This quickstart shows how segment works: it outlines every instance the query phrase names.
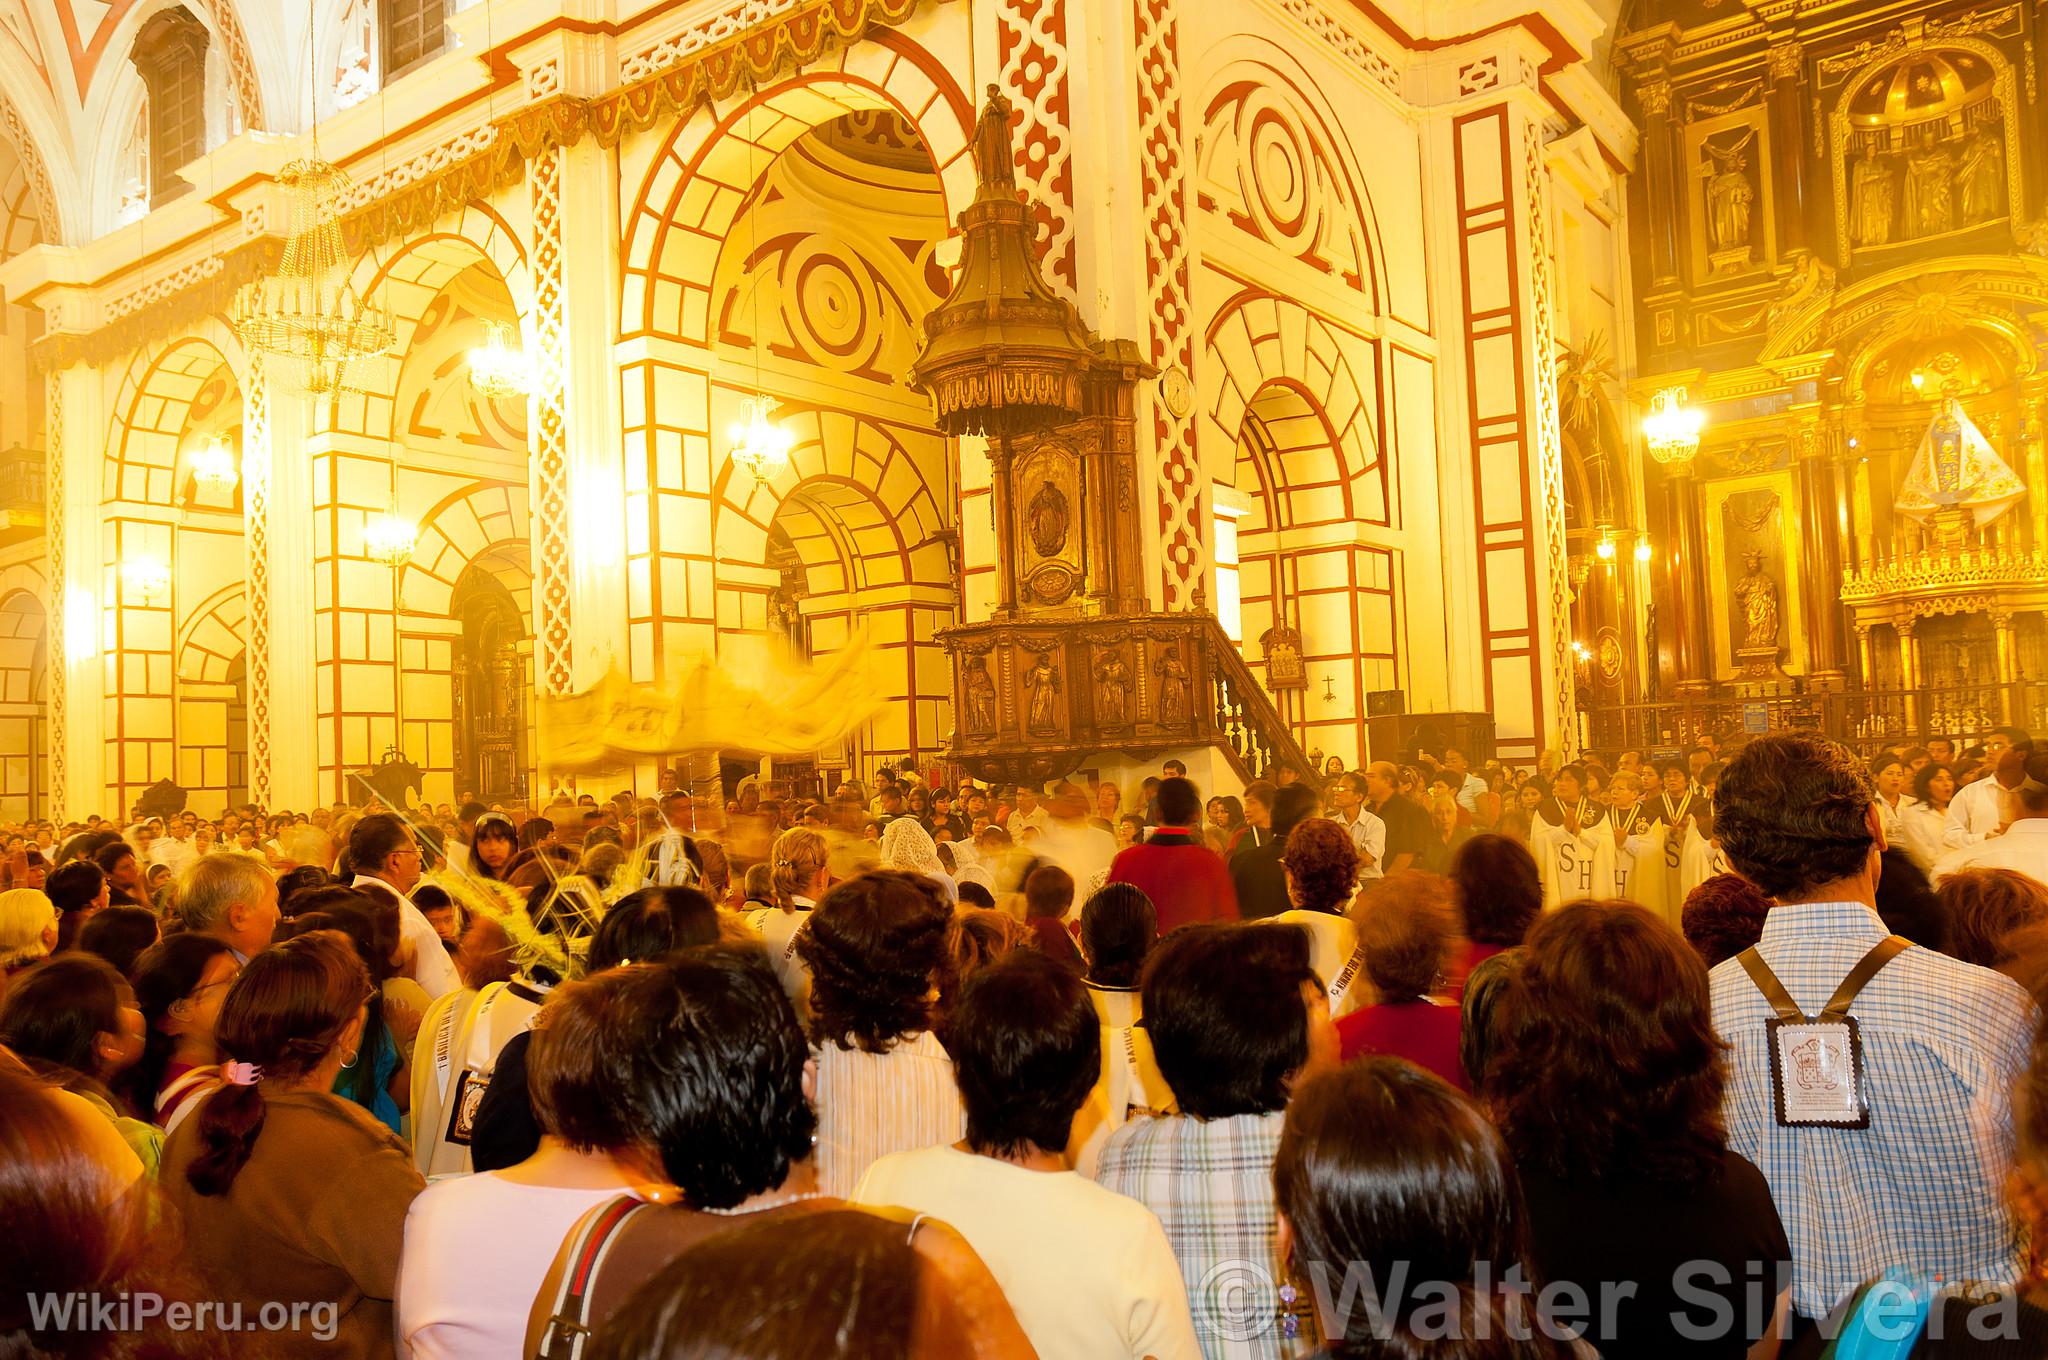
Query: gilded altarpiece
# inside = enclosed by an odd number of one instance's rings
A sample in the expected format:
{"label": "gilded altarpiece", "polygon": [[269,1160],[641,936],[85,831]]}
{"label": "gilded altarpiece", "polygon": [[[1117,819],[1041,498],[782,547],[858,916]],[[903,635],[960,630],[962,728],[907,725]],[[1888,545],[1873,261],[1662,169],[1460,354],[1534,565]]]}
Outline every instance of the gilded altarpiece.
{"label": "gilded altarpiece", "polygon": [[[2043,111],[2037,14],[2025,5],[1924,0],[1881,8],[1824,0],[1779,13],[1685,0],[1644,0],[1616,41],[1644,138],[1631,224],[1642,345],[1633,394],[1640,408],[1678,388],[1705,426],[1697,454],[1661,451],[1650,527],[1657,556],[1660,678],[1689,711],[1644,713],[1629,736],[1660,740],[1740,720],[1722,701],[1766,697],[1795,707],[1785,720],[1868,742],[1931,730],[1965,731],[1990,720],[2048,723],[2048,669],[2034,639],[2048,629],[2048,367],[2048,227],[2039,190],[2045,162],[2036,129]],[[1967,473],[1934,489],[1925,451],[1947,412],[1972,422],[2017,487]]]}

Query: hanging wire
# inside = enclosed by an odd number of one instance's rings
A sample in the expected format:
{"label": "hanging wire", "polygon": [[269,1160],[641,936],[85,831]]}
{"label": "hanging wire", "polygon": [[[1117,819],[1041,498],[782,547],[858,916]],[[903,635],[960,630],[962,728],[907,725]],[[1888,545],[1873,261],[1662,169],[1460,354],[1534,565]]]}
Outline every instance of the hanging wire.
{"label": "hanging wire", "polygon": [[315,39],[317,24],[317,0],[308,0],[308,32],[307,36],[308,62],[307,74],[311,104],[310,113],[311,125],[310,130],[313,159],[319,160],[318,128],[319,124],[321,83],[318,77],[318,63]]}
{"label": "hanging wire", "polygon": [[[759,215],[764,197],[755,163],[758,141],[750,135],[748,141],[749,178],[748,193],[754,200],[748,211],[748,249],[743,268],[743,278],[754,272],[759,244]],[[755,393],[757,397],[764,396],[761,356],[762,338],[760,306],[761,283],[755,278],[752,291],[753,333],[751,339],[755,372]],[[759,93],[758,84],[749,76],[747,100],[750,118]]]}

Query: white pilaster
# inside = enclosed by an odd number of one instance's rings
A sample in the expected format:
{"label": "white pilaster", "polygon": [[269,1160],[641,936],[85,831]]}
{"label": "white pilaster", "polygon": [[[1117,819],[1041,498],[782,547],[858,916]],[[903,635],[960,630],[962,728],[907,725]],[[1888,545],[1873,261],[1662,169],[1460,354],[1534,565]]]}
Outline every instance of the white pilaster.
{"label": "white pilaster", "polygon": [[50,580],[54,640],[61,626],[61,651],[53,648],[51,671],[61,670],[64,694],[61,734],[53,712],[53,739],[62,742],[64,757],[60,788],[53,769],[52,794],[60,817],[80,820],[94,813],[120,817],[127,809],[105,807],[104,679],[102,655],[101,466],[106,436],[106,407],[100,372],[79,365],[57,373],[52,392],[61,403],[62,422],[52,421],[49,455],[52,510],[61,508],[61,525],[52,520],[52,564],[61,568]]}
{"label": "white pilaster", "polygon": [[570,595],[577,633],[570,666],[574,689],[596,683],[613,663],[626,670],[625,539],[623,441],[613,349],[619,279],[617,196],[613,159],[590,139],[562,149],[560,160],[561,200],[558,223],[562,254],[561,367],[565,409]]}
{"label": "white pilaster", "polygon": [[[270,808],[301,810],[325,800],[318,786],[315,621],[313,554],[315,534],[310,438],[314,415],[312,399],[267,375],[267,418],[265,447],[250,452],[268,459],[268,496],[265,515],[269,602],[268,617]],[[256,711],[252,698],[251,721],[254,728]]]}

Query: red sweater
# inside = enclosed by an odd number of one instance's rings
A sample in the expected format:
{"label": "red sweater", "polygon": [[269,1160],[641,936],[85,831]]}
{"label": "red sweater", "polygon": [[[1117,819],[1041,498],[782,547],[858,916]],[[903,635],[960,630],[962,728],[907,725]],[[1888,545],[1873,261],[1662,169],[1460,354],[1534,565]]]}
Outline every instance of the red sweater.
{"label": "red sweater", "polygon": [[1337,1019],[1336,1025],[1344,1061],[1368,1054],[1381,1054],[1408,1059],[1463,1090],[1471,1089],[1460,1060],[1461,1011],[1457,1006],[1437,1005],[1419,1000],[1371,1005]]}
{"label": "red sweater", "polygon": [[1237,921],[1239,912],[1231,876],[1224,860],[1191,835],[1187,828],[1155,827],[1147,841],[1123,849],[1112,863],[1107,880],[1132,884],[1144,891],[1154,904],[1159,932],[1162,936],[1178,926],[1203,921]]}

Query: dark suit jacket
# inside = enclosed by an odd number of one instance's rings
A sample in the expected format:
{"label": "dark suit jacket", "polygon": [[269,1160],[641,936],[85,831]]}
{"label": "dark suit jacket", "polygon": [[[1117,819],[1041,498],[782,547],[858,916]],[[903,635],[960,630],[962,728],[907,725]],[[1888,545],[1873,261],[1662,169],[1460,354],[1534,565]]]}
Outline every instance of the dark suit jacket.
{"label": "dark suit jacket", "polygon": [[1283,838],[1274,837],[1263,844],[1242,846],[1230,862],[1229,868],[1241,917],[1248,920],[1274,916],[1290,909],[1284,869],[1280,861],[1285,848]]}

